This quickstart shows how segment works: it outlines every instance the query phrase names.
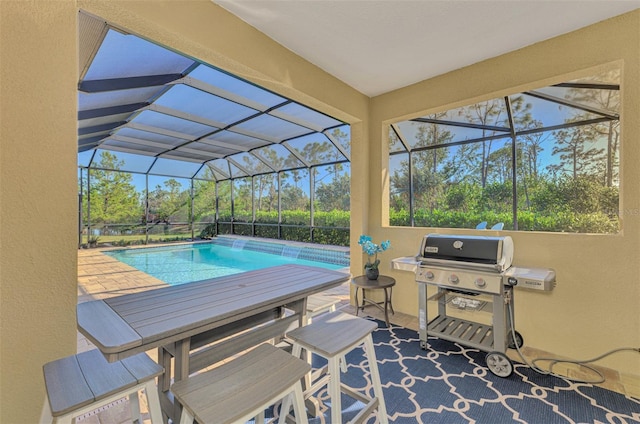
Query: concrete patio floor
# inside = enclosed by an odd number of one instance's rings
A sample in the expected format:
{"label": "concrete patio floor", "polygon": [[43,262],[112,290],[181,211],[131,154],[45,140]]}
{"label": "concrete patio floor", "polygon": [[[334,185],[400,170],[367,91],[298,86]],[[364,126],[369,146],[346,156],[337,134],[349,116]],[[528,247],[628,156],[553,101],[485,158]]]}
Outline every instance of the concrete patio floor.
{"label": "concrete patio floor", "polygon": [[[168,284],[102,253],[102,249],[80,249],[78,253],[78,303],[158,288]],[[119,424],[132,422],[129,410],[129,403],[127,399],[122,399],[107,407],[101,408],[78,419],[77,423],[94,424]],[[600,386],[610,390],[640,398],[640,378],[622,375],[615,371],[599,367],[608,379]],[[324,293],[340,299],[337,308],[345,312],[355,314],[356,308],[350,304],[350,291],[349,282]],[[390,317],[391,323],[418,331],[418,322],[416,317],[398,312]],[[523,352],[529,361],[535,358],[553,356],[546,352],[524,347]],[[96,349],[94,345],[78,332],[78,352]],[[557,368],[558,371],[575,378],[592,378],[592,376],[586,376],[576,367],[568,367],[564,370]],[[384,314],[376,308],[367,307],[365,311],[368,316],[384,320]],[[149,423],[145,397],[140,397],[144,423]],[[507,355],[515,361],[522,362],[514,351],[508,350]],[[152,359],[157,360],[157,352],[155,350],[147,352]]]}

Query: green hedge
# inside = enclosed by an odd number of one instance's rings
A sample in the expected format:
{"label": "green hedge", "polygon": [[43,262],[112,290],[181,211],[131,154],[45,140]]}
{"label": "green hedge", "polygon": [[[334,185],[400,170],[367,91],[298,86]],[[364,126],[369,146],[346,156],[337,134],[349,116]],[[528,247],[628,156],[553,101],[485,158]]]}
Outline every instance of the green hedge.
{"label": "green hedge", "polygon": [[[560,232],[585,233],[603,233],[610,234],[619,232],[619,220],[617,216],[611,216],[601,212],[589,213],[575,213],[563,211],[548,214],[536,213],[528,211],[518,211],[518,230],[525,231]],[[441,228],[475,228],[479,222],[486,221],[489,228],[499,222],[503,222],[505,230],[513,230],[513,225],[511,213],[503,213],[485,212],[477,213],[454,211],[433,210],[429,211],[423,209],[415,211],[415,226]],[[394,226],[411,226],[408,210],[402,209],[400,210],[390,210],[390,224]]]}

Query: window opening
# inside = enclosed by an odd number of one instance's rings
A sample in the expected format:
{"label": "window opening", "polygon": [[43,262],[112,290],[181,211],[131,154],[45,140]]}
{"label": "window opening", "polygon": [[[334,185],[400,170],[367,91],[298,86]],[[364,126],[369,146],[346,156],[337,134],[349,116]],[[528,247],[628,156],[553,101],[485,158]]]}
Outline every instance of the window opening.
{"label": "window opening", "polygon": [[594,233],[617,233],[620,229],[619,207],[620,121],[620,70],[616,68],[591,76],[408,120],[391,125],[389,133],[390,225],[450,228],[475,228],[479,222],[504,223],[507,230]]}

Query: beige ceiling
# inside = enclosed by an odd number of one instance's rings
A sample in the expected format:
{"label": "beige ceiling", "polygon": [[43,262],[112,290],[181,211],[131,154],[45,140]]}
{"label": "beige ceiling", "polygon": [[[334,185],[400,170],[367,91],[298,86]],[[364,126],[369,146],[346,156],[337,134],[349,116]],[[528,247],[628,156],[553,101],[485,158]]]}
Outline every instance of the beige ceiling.
{"label": "beige ceiling", "polygon": [[279,43],[368,96],[374,96],[550,38],[635,9],[640,7],[640,0],[568,0],[564,1],[530,0],[473,0],[469,1],[441,0],[212,0]]}

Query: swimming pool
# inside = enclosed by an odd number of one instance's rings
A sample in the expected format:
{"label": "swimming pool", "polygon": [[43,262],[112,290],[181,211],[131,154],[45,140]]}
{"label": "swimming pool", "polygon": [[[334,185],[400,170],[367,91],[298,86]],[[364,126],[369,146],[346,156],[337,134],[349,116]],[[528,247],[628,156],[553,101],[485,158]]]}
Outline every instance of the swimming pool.
{"label": "swimming pool", "polygon": [[[348,265],[348,258],[345,266],[344,260],[333,260],[334,263],[317,261],[301,258],[302,248],[294,248],[276,243],[253,242],[247,243],[230,242],[200,243],[146,248],[105,251],[103,253],[169,284],[175,285],[285,264],[295,264],[308,265],[332,269],[341,269]],[[258,250],[251,249],[253,243]],[[278,252],[277,255],[266,251]],[[333,256],[341,254],[334,252]]]}

